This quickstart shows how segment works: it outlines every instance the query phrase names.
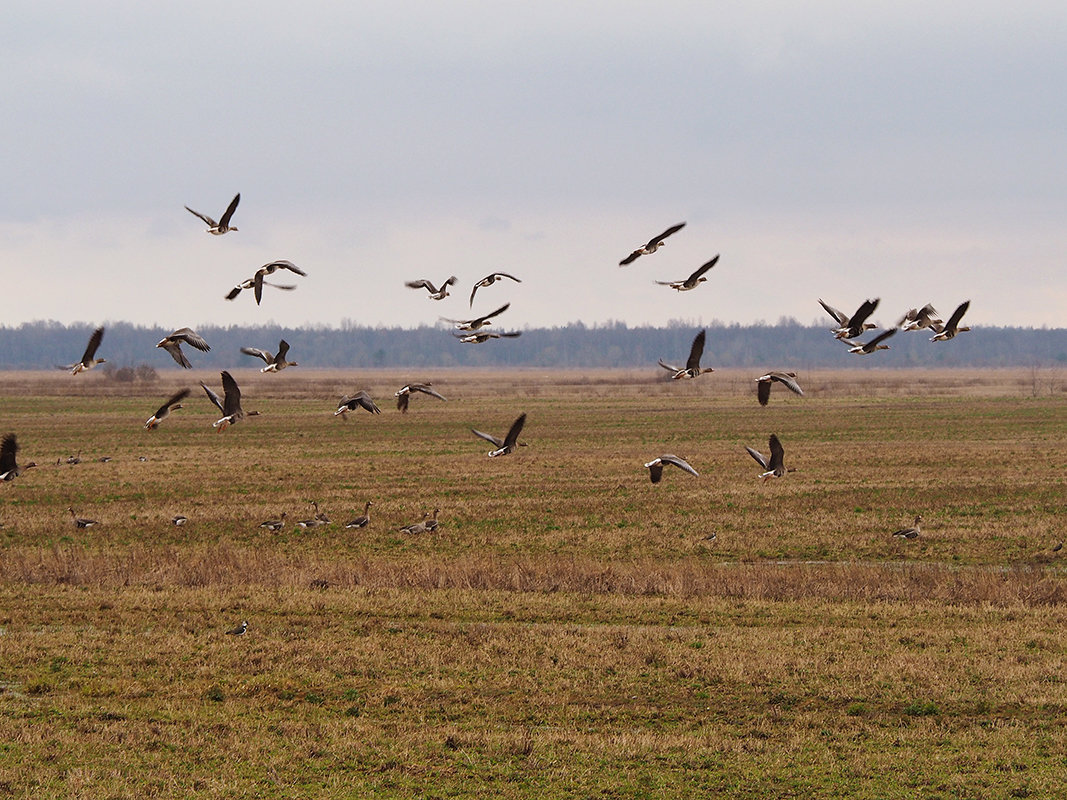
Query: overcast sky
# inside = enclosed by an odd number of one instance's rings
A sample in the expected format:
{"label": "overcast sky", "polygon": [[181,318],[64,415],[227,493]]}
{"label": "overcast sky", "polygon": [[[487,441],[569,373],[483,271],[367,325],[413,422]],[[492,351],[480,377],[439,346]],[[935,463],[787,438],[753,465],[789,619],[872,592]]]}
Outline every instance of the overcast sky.
{"label": "overcast sky", "polygon": [[[626,323],[828,321],[818,298],[851,313],[867,296],[883,298],[874,319],[889,325],[910,307],[932,302],[945,317],[966,298],[970,324],[1067,326],[1067,4],[884,2],[454,2],[60,2],[8,0],[0,13],[1,325],[40,320],[190,325],[266,322],[413,326],[466,315],[472,283],[498,269],[524,280],[479,290],[475,313],[512,301],[500,328],[622,321]],[[289,259],[307,271],[297,290],[223,300],[232,285],[274,259]],[[243,198],[232,222],[240,231],[214,238],[184,204],[217,218],[238,190]],[[658,252],[621,269],[616,263],[649,237],[682,220],[689,224]],[[683,278],[718,252],[722,259],[697,290],[681,294],[652,281]],[[436,303],[402,284],[418,277],[438,282],[453,274],[460,280],[452,296]]]}

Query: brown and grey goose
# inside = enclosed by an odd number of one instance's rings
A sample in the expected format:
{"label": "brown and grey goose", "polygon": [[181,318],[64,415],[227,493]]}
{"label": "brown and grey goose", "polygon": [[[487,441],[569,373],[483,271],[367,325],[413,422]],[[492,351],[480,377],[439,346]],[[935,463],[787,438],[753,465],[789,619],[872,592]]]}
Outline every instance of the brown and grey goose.
{"label": "brown and grey goose", "polygon": [[686,367],[682,368],[665,363],[662,359],[658,362],[661,367],[673,373],[672,379],[691,379],[708,372],[713,372],[714,368],[700,368],[700,362],[705,344],[706,330],[701,330],[694,338],[689,356],[686,363]]}
{"label": "brown and grey goose", "polygon": [[717,264],[720,256],[717,255],[693,272],[688,278],[677,281],[655,281],[656,284],[669,286],[679,291],[688,291],[696,288],[700,283],[708,279],[703,275]]}
{"label": "brown and grey goose", "polygon": [[203,352],[210,351],[210,347],[202,337],[190,328],[184,327],[174,331],[157,343],[156,347],[165,349],[179,365],[186,369],[192,369],[192,364],[181,349],[181,344],[186,343]]}
{"label": "brown and grey goose", "polygon": [[757,383],[757,397],[761,406],[766,406],[769,401],[772,385],[777,382],[784,386],[799,396],[805,395],[796,379],[796,373],[788,372],[772,371],[756,379]]}
{"label": "brown and grey goose", "polygon": [[669,228],[659,235],[652,238],[645,244],[637,248],[629,255],[619,262],[619,266],[625,266],[631,263],[641,256],[651,254],[657,251],[660,247],[664,245],[667,238],[685,227],[686,223],[682,222]]}
{"label": "brown and grey goose", "polygon": [[230,231],[238,231],[236,227],[229,224],[232,217],[240,200],[240,192],[232,200],[219,221],[216,221],[210,217],[205,215],[186,206],[185,209],[202,220],[209,226],[207,232],[217,236],[222,235]]}
{"label": "brown and grey goose", "polygon": [[183,388],[170,397],[164,404],[160,406],[152,416],[148,419],[144,425],[145,429],[152,430],[156,429],[163,420],[173,411],[183,407],[181,401],[190,395],[190,388]]}
{"label": "brown and grey goose", "polygon": [[432,388],[432,384],[428,383],[409,383],[396,392],[395,396],[397,403],[397,409],[402,413],[406,413],[408,409],[410,397],[412,393],[420,392],[444,401],[447,400],[442,395]]}

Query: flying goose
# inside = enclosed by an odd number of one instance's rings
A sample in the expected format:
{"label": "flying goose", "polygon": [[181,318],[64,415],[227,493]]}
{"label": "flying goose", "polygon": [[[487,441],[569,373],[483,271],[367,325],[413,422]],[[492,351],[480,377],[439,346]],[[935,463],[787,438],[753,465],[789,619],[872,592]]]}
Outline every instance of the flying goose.
{"label": "flying goose", "polygon": [[778,382],[796,394],[801,396],[805,395],[803,391],[796,380],[796,373],[792,372],[786,372],[772,371],[756,379],[757,383],[757,395],[760,405],[765,406],[768,404],[772,386],[774,382]]}
{"label": "flying goose", "polygon": [[473,300],[478,289],[490,286],[502,278],[507,278],[517,282],[522,282],[521,280],[507,273],[499,272],[494,272],[475,283],[470,296],[470,306],[473,307]]}
{"label": "flying goose", "polygon": [[912,539],[920,537],[920,523],[922,519],[921,515],[917,515],[914,519],[914,523],[912,527],[904,528],[894,532],[891,536],[906,539]]}
{"label": "flying goose", "polygon": [[361,391],[351,397],[345,395],[340,399],[338,407],[333,416],[341,415],[343,419],[347,420],[347,412],[354,411],[357,406],[363,408],[369,412],[375,414],[380,414],[381,412],[379,408],[365,391]]}
{"label": "flying goose", "polygon": [[248,621],[242,621],[240,625],[232,629],[225,632],[226,635],[241,636],[245,634],[247,630],[248,626]]}
{"label": "flying goose", "polygon": [[230,231],[237,231],[237,228],[229,225],[230,220],[240,200],[240,193],[237,193],[218,222],[209,217],[186,206],[186,210],[203,220],[209,227],[206,231],[214,235],[222,235]]}
{"label": "flying goose", "polygon": [[930,327],[935,332],[940,332],[943,327],[943,321],[937,317],[937,313],[932,304],[928,303],[920,309],[911,308],[897,323],[897,327],[907,331],[915,331]]}
{"label": "flying goose", "polygon": [[697,287],[699,283],[708,280],[703,274],[715,266],[720,256],[716,255],[714,258],[704,264],[691,274],[688,278],[678,281],[654,281],[659,285],[666,285],[679,291],[688,291]]}
{"label": "flying goose", "polygon": [[35,462],[31,462],[21,467],[17,465],[16,458],[19,447],[15,433],[6,434],[0,444],[0,481],[10,481],[19,476],[23,471],[37,466]]}
{"label": "flying goose", "polygon": [[699,473],[683,459],[673,454],[664,454],[643,465],[649,469],[650,477],[652,483],[658,483],[661,481],[663,470],[665,464],[672,464],[695,476],[699,477]]}
{"label": "flying goose", "polygon": [[652,238],[645,244],[639,247],[628,256],[619,262],[619,266],[625,266],[631,263],[641,256],[651,254],[655,252],[666,243],[664,240],[684,227],[687,223],[683,222],[669,228],[658,236]]}
{"label": "flying goose", "polygon": [[[256,278],[252,277],[244,280],[234,286],[224,298],[228,300],[234,300],[243,290],[255,287],[257,284]],[[270,286],[284,290],[290,291],[295,290],[296,286],[288,284],[278,284],[269,282],[261,279],[259,282],[260,287],[265,286]]]}
{"label": "flying goose", "polygon": [[467,331],[474,331],[491,324],[491,318],[501,314],[509,308],[510,303],[507,303],[494,311],[481,317],[468,320],[460,320],[445,318],[440,318],[444,321],[453,323],[458,330]]}
{"label": "flying goose", "polygon": [[279,519],[273,519],[262,522],[258,527],[267,529],[273,532],[279,531],[284,527],[287,514],[287,512],[283,512]]}
{"label": "flying goose", "polygon": [[758,476],[765,482],[770,478],[783,476],[787,472],[796,471],[792,468],[785,468],[783,463],[784,457],[784,450],[776,434],[771,434],[769,440],[770,456],[769,460],[756,450],[746,445],[745,450],[766,470]]}
{"label": "flying goose", "polygon": [[99,523],[95,520],[78,517],[72,507],[67,508],[76,527],[80,529],[87,529]]}
{"label": "flying goose", "polygon": [[714,368],[701,368],[699,364],[704,348],[706,331],[702,329],[694,338],[685,369],[670,365],[659,359],[659,365],[668,371],[673,372],[672,379],[694,378],[705,372],[713,372]]}
{"label": "flying goose", "polygon": [[69,369],[72,375],[91,369],[97,365],[102,363],[106,363],[106,359],[101,359],[95,358],[95,354],[102,340],[105,329],[104,327],[98,327],[93,332],[90,337],[84,353],[80,361],[71,365],[58,367],[61,369]]}
{"label": "flying goose", "polygon": [[362,528],[367,526],[370,522],[369,508],[373,505],[373,501],[366,501],[363,514],[345,524],[344,528]]}
{"label": "flying goose", "polygon": [[263,285],[269,285],[279,289],[292,290],[297,287],[290,285],[282,285],[270,283],[264,280],[264,276],[272,274],[280,269],[289,271],[304,277],[308,274],[289,260],[276,260],[261,266],[252,277],[237,284],[226,296],[226,300],[234,300],[243,289],[253,288],[257,306],[261,301]]}
{"label": "flying goose", "polygon": [[426,288],[429,293],[429,298],[435,300],[440,300],[449,295],[448,287],[455,284],[457,280],[456,276],[452,276],[443,283],[439,289],[432,284],[429,280],[423,279],[406,282],[405,285],[409,288],[415,289]]}
{"label": "flying goose", "polygon": [[851,317],[826,303],[820,298],[819,303],[838,323],[838,327],[830,330],[835,334],[835,338],[844,339],[851,339],[862,334],[866,330],[872,329],[876,327],[873,323],[866,322],[867,318],[872,314],[879,302],[879,298],[866,300]]}
{"label": "flying goose", "polygon": [[223,402],[203,381],[199,382],[208,397],[225,415],[212,424],[220,432],[230,425],[235,424],[245,416],[259,416],[259,411],[244,412],[241,406],[241,392],[236,382],[228,371],[221,371],[225,399]]}
{"label": "flying goose", "polygon": [[396,392],[394,396],[396,397],[398,410],[402,413],[406,413],[408,409],[410,395],[415,392],[420,392],[434,397],[443,401],[447,400],[440,394],[431,388],[432,384],[428,383],[411,383],[406,385]]}
{"label": "flying goose", "polygon": [[521,332],[500,332],[478,331],[478,332],[467,334],[452,334],[458,338],[461,343],[483,343],[491,339],[510,338],[521,336]]}
{"label": "flying goose", "polygon": [[427,532],[428,526],[426,521],[429,516],[428,512],[424,512],[422,520],[419,522],[403,526],[399,529],[402,533],[414,534],[419,534]]}
{"label": "flying goose", "polygon": [[954,338],[960,332],[969,331],[970,327],[966,326],[960,327],[958,324],[966,311],[968,310],[970,301],[968,300],[959,305],[945,324],[942,330],[930,339],[930,341],[944,341]]}
{"label": "flying goose", "polygon": [[261,373],[278,372],[289,366],[299,366],[298,362],[287,361],[286,356],[290,346],[283,338],[279,343],[277,355],[273,355],[269,352],[258,348],[248,347],[243,347],[239,350],[244,354],[260,358],[266,363],[265,367],[261,369]]}
{"label": "flying goose", "polygon": [[496,449],[488,452],[489,457],[503,456],[511,453],[516,446],[523,446],[517,440],[526,420],[526,413],[524,412],[514,421],[503,441],[494,435],[482,432],[472,428],[472,433],[481,438],[493,444]]}
{"label": "flying goose", "polygon": [[183,388],[170,397],[146,422],[144,426],[146,430],[153,430],[157,428],[163,419],[165,419],[172,411],[183,407],[181,403],[190,393],[190,388]]}
{"label": "flying goose", "polygon": [[856,342],[849,339],[842,339],[845,344],[849,346],[849,353],[863,355],[870,354],[880,350],[888,350],[891,346],[881,343],[886,339],[895,334],[897,328],[890,328],[865,343]]}
{"label": "flying goose", "polygon": [[181,349],[181,344],[184,342],[203,352],[209,351],[210,347],[203,338],[190,328],[184,327],[174,331],[157,343],[156,347],[165,349],[180,366],[187,369],[191,369],[192,365]]}

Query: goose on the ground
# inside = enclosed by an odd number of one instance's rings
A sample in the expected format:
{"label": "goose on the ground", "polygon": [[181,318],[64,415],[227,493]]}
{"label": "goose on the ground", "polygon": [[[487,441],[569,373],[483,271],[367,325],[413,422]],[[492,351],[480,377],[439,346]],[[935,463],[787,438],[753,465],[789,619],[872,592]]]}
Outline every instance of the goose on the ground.
{"label": "goose on the ground", "polygon": [[664,454],[643,465],[649,469],[650,479],[652,483],[658,483],[661,481],[664,465],[671,464],[695,476],[699,477],[699,473],[687,462],[683,459],[673,454]]}
{"label": "goose on the ground", "polygon": [[409,281],[404,284],[409,288],[416,289],[424,288],[428,290],[430,299],[435,300],[440,300],[449,295],[448,287],[455,284],[457,280],[456,276],[451,276],[442,284],[440,288],[435,287],[433,283],[425,279],[421,279],[413,281]]}
{"label": "goose on the ground", "polygon": [[352,396],[343,395],[333,416],[341,415],[343,419],[347,420],[347,413],[361,407],[373,414],[381,414],[380,409],[365,391],[361,391]]}
{"label": "goose on the ground", "polygon": [[429,395],[443,401],[447,400],[435,390],[431,388],[433,384],[427,383],[409,383],[396,392],[395,396],[397,403],[397,409],[402,413],[407,413],[411,393],[420,392]]}
{"label": "goose on the ground", "polygon": [[820,298],[819,304],[837,321],[838,327],[831,330],[837,339],[852,339],[860,335],[866,330],[876,328],[875,324],[866,322],[867,318],[873,313],[879,302],[879,298],[866,300],[851,317],[826,303]]}
{"label": "goose on the ground", "polygon": [[470,296],[470,307],[473,307],[473,300],[478,289],[490,286],[499,280],[506,278],[510,279],[516,282],[522,282],[521,280],[507,273],[499,272],[494,272],[475,283]]}
{"label": "goose on the ground", "polygon": [[17,463],[17,455],[19,448],[16,435],[8,432],[0,443],[0,481],[11,481],[26,470],[37,466],[35,462],[31,462],[20,467]]}
{"label": "goose on the ground", "polygon": [[171,520],[172,524],[176,527],[181,527],[188,523],[188,518],[184,515],[178,514],[173,516]]}
{"label": "goose on the ground", "polygon": [[175,331],[157,343],[156,347],[165,349],[179,365],[186,369],[191,369],[192,365],[180,347],[183,342],[203,352],[209,351],[210,347],[202,337],[190,328],[184,327]]}
{"label": "goose on the ground", "polygon": [[513,422],[505,438],[501,439],[493,435],[482,432],[472,428],[472,433],[494,445],[496,449],[488,452],[488,457],[495,457],[510,454],[516,446],[524,446],[517,441],[526,420],[526,413],[524,412]]}
{"label": "goose on the ground", "polygon": [[89,528],[99,523],[95,520],[86,518],[78,517],[73,508],[68,506],[68,510],[74,523],[77,528],[82,529]]}
{"label": "goose on the ground", "polygon": [[444,321],[453,323],[458,330],[467,331],[475,331],[486,325],[492,324],[490,319],[506,311],[509,307],[511,303],[506,303],[494,311],[481,317],[467,320],[460,320],[445,318],[440,318]]}
{"label": "goose on the ground", "polygon": [[107,359],[95,358],[95,354],[101,343],[105,329],[104,327],[99,327],[94,330],[89,339],[87,346],[81,359],[74,364],[58,367],[62,369],[70,370],[71,374],[75,375],[81,372],[89,370],[99,364],[106,363]]}
{"label": "goose on the ground", "polygon": [[770,478],[783,476],[787,472],[793,472],[794,468],[784,468],[784,449],[776,435],[771,433],[769,443],[770,455],[769,459],[753,448],[746,446],[745,448],[752,458],[756,460],[765,471],[758,476],[765,482]]}
{"label": "goose on the ground", "polygon": [[267,529],[273,532],[280,531],[285,525],[285,521],[287,517],[287,512],[283,512],[280,517],[276,519],[272,519],[262,522],[258,527]]}
{"label": "goose on the ground", "polygon": [[695,378],[703,373],[714,372],[713,368],[701,368],[699,363],[704,350],[706,331],[702,329],[694,338],[689,356],[686,363],[686,367],[682,368],[668,364],[659,359],[659,365],[665,369],[673,373],[672,380]]}
{"label": "goose on the ground", "polygon": [[929,303],[920,309],[911,308],[898,322],[897,327],[907,331],[916,331],[925,328],[930,328],[936,333],[941,331],[944,323],[937,315],[936,309]]}
{"label": "goose on the ground", "polygon": [[841,339],[849,348],[848,353],[863,355],[871,354],[879,350],[887,350],[891,347],[882,342],[896,333],[897,328],[890,328],[865,343],[856,342],[849,339]]}
{"label": "goose on the ground", "polygon": [[507,332],[477,331],[477,332],[466,334],[452,334],[458,338],[461,343],[476,343],[481,344],[491,339],[510,338],[521,336],[521,332]]}
{"label": "goose on the ground", "polygon": [[416,523],[404,526],[399,529],[401,532],[411,534],[419,534],[427,532],[428,528],[426,521],[429,516],[429,512],[424,512],[422,520]]}
{"label": "goose on the ground", "polygon": [[224,415],[212,425],[220,432],[230,425],[236,424],[242,418],[248,416],[258,416],[260,412],[256,411],[245,412],[241,406],[241,392],[236,382],[228,371],[221,371],[225,399],[223,400],[202,381],[200,383],[208,397],[219,409]]}
{"label": "goose on the ground", "polygon": [[241,636],[245,634],[247,630],[248,626],[248,621],[242,621],[238,626],[232,629],[225,631],[226,635]]}
{"label": "goose on the ground", "polygon": [[207,232],[216,235],[222,235],[230,231],[237,231],[238,229],[234,226],[229,225],[232,216],[240,200],[240,192],[232,200],[220,219],[217,222],[212,218],[190,208],[185,205],[186,210],[198,217],[209,226]]}
{"label": "goose on the ground", "polygon": [[639,247],[624,259],[619,262],[619,266],[625,266],[631,263],[641,256],[651,254],[655,252],[666,243],[664,240],[685,227],[686,223],[682,222],[669,228],[659,235],[652,238],[645,244]]}
{"label": "goose on the ground", "polygon": [[756,379],[757,383],[757,395],[760,405],[764,406],[768,404],[773,383],[780,383],[791,391],[800,396],[805,395],[796,379],[796,373],[788,372],[772,371]]}
{"label": "goose on the ground", "polygon": [[241,353],[262,359],[266,364],[265,368],[261,368],[261,373],[271,373],[278,372],[289,366],[299,366],[298,362],[292,361],[287,361],[286,357],[290,347],[289,343],[283,339],[279,343],[278,350],[276,355],[272,354],[268,351],[252,347],[240,347]]}
{"label": "goose on the ground", "polygon": [[81,463],[80,450],[76,455],[74,454],[70,455],[66,460],[67,465],[76,465]]}
{"label": "goose on the ground", "polygon": [[188,388],[183,388],[170,397],[164,404],[160,406],[152,416],[148,419],[144,425],[145,429],[152,430],[156,429],[162,421],[173,411],[183,407],[181,402],[189,395],[191,390]]}
{"label": "goose on the ground", "polygon": [[440,509],[436,507],[433,511],[431,516],[424,523],[428,532],[433,532],[437,530],[439,526],[438,517]]}
{"label": "goose on the ground", "polygon": [[908,539],[913,539],[919,537],[921,532],[920,525],[922,519],[922,515],[917,515],[914,519],[913,526],[905,528],[896,531],[891,535],[894,537]]}
{"label": "goose on the ground", "polygon": [[965,312],[968,310],[970,301],[968,300],[959,305],[945,324],[942,330],[930,339],[930,341],[945,341],[954,338],[958,333],[962,332],[969,331],[970,327],[966,326],[960,327],[959,323]]}
{"label": "goose on the ground", "polygon": [[688,278],[677,281],[654,281],[659,285],[665,285],[670,287],[679,291],[688,291],[697,287],[699,283],[708,280],[703,274],[715,266],[720,256],[716,256],[704,264],[691,274]]}
{"label": "goose on the ground", "polygon": [[366,501],[363,514],[357,517],[345,524],[344,528],[363,528],[370,524],[370,515],[369,511],[371,506],[373,505],[373,501],[369,500]]}

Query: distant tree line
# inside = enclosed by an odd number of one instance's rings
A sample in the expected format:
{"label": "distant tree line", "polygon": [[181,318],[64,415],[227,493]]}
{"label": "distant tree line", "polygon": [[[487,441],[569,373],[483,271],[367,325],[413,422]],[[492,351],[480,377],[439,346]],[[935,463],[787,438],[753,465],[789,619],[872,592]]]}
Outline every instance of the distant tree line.
{"label": "distant tree line", "polygon": [[[213,349],[207,353],[190,350],[188,355],[196,368],[225,368],[263,366],[258,360],[238,352],[243,345],[274,351],[282,337],[291,344],[290,358],[309,368],[473,367],[616,368],[654,367],[658,359],[683,365],[698,327],[677,322],[664,327],[630,327],[618,321],[590,327],[578,322],[561,327],[526,329],[521,337],[476,344],[461,344],[446,327],[390,328],[241,326],[198,328]],[[794,368],[986,367],[1067,365],[1067,328],[980,327],[945,343],[930,343],[928,333],[900,331],[888,341],[892,349],[869,356],[852,356],[828,331],[828,326],[804,326],[789,318],[772,325],[709,324],[703,364],[711,367]],[[74,362],[83,352],[93,325],[42,321],[0,328],[0,369],[47,369]],[[154,345],[171,330],[111,322],[98,355],[107,359],[114,369],[179,369],[167,353]]]}

